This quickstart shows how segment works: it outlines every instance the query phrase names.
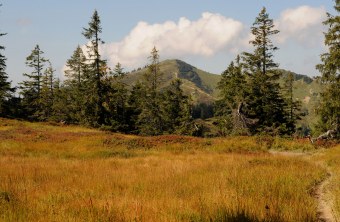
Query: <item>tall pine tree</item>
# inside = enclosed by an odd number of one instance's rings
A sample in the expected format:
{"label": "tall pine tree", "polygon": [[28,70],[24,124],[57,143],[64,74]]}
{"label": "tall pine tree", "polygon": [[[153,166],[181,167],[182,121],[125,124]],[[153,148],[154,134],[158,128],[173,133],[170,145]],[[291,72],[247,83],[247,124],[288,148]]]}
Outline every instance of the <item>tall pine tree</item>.
{"label": "tall pine tree", "polygon": [[328,48],[328,52],[321,55],[321,61],[323,62],[316,67],[322,75],[322,83],[324,89],[322,93],[322,100],[319,109],[319,114],[321,118],[318,126],[320,129],[320,131],[335,130],[337,133],[337,137],[340,137],[340,93],[340,37],[339,33],[340,27],[340,15],[339,17],[340,7],[340,0],[335,0],[335,10],[338,14],[336,15],[327,14],[328,18],[324,23],[328,28],[328,30],[325,34],[325,44]]}
{"label": "tall pine tree", "polygon": [[245,100],[247,116],[256,119],[257,123],[252,126],[253,132],[265,132],[275,134],[280,134],[287,133],[287,122],[286,105],[282,95],[280,86],[276,81],[279,76],[276,71],[278,64],[273,61],[273,54],[278,48],[274,46],[271,40],[272,36],[280,32],[274,28],[273,20],[270,18],[264,7],[256,18],[251,30],[251,31],[255,38],[254,40],[250,41],[254,48],[254,52],[252,53],[245,52],[243,55],[244,68],[245,72],[248,76],[248,92]]}
{"label": "tall pine tree", "polygon": [[150,60],[150,64],[148,66],[148,71],[144,74],[143,85],[144,83],[145,96],[141,105],[141,112],[138,118],[138,123],[141,134],[150,135],[158,135],[162,133],[164,128],[164,120],[163,115],[161,111],[161,102],[160,86],[162,74],[159,67],[159,56],[158,51],[155,46],[151,52]]}
{"label": "tall pine tree", "polygon": [[20,87],[21,91],[20,93],[23,97],[22,102],[23,100],[23,106],[25,110],[26,116],[31,119],[37,119],[40,112],[42,108],[40,102],[41,97],[42,81],[43,71],[48,60],[43,57],[44,52],[40,48],[37,44],[29,56],[26,59],[26,66],[32,69],[31,73],[24,73],[23,75],[29,79],[20,83]]}
{"label": "tall pine tree", "polygon": [[240,62],[240,58],[238,55],[235,62],[231,62],[227,69],[221,74],[221,79],[217,87],[220,92],[220,99],[216,103],[216,110],[215,112],[219,119],[219,126],[221,135],[226,135],[232,133],[236,134],[241,133],[244,129],[242,124],[238,124],[240,120],[237,114],[240,104],[244,102],[245,94],[246,86],[247,88],[245,75],[242,72],[242,68]]}
{"label": "tall pine tree", "polygon": [[67,79],[65,81],[65,86],[62,90],[65,96],[66,96],[65,100],[65,104],[68,108],[65,114],[67,121],[77,123],[82,123],[87,124],[83,121],[87,119],[85,116],[85,109],[86,99],[87,99],[85,95],[87,90],[86,86],[90,85],[91,88],[91,84],[87,84],[89,82],[89,76],[87,60],[80,46],[78,46],[71,57],[71,58],[67,60],[66,65],[65,75]]}
{"label": "tall pine tree", "polygon": [[102,32],[101,22],[97,10],[95,10],[92,17],[90,22],[88,24],[88,28],[83,29],[83,36],[91,42],[87,45],[88,51],[89,63],[90,65],[88,82],[87,83],[88,89],[92,89],[93,93],[90,93],[91,97],[87,105],[86,110],[86,116],[93,116],[93,119],[89,121],[91,125],[101,125],[105,124],[105,117],[104,98],[105,91],[102,82],[102,78],[107,74],[106,65],[106,61],[101,59],[101,56],[99,52],[99,45],[104,43],[99,36]]}

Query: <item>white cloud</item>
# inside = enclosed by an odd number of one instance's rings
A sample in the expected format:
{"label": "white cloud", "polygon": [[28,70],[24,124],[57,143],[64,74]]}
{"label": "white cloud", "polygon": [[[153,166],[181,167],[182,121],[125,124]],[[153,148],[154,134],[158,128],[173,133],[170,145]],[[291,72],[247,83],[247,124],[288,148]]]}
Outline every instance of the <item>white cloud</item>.
{"label": "white cloud", "polygon": [[178,22],[168,21],[161,24],[149,24],[145,22],[139,22],[123,40],[119,42],[109,43],[101,46],[101,50],[104,56],[108,58],[112,65],[118,62],[122,63],[124,67],[135,67],[145,64],[148,56],[154,45],[160,52],[161,58],[192,56],[192,55],[209,57],[214,55],[221,50],[228,50],[232,51],[238,43],[240,35],[244,28],[242,23],[233,19],[227,18],[219,14],[205,12],[197,21],[191,21],[184,17],[180,18]]}
{"label": "white cloud", "polygon": [[281,31],[280,32],[277,38],[279,43],[283,43],[291,39],[298,41],[298,43],[303,45],[310,46],[320,45],[322,42],[324,28],[322,23],[326,18],[326,12],[324,7],[320,7],[314,8],[310,6],[302,6],[292,9],[288,9],[282,12],[278,20],[275,21],[276,28]]}

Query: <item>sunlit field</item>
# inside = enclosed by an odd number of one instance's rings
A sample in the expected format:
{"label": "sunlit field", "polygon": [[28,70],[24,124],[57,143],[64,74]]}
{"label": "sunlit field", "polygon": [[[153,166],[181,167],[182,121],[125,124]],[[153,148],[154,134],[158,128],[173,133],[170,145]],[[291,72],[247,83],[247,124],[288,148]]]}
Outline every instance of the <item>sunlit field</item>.
{"label": "sunlit field", "polygon": [[[317,200],[314,195],[316,187],[327,175],[326,166],[322,167],[319,162],[327,164],[334,174],[332,192],[336,197],[335,205],[338,212],[340,208],[340,178],[337,174],[340,170],[340,147],[324,149],[319,149],[306,141],[296,141],[265,137],[242,137],[207,139],[177,136],[142,137],[109,133],[73,126],[60,126],[43,123],[31,123],[4,119],[0,119],[0,220],[5,221],[317,221]],[[291,150],[302,155],[282,155],[267,151],[270,149],[281,151]]]}

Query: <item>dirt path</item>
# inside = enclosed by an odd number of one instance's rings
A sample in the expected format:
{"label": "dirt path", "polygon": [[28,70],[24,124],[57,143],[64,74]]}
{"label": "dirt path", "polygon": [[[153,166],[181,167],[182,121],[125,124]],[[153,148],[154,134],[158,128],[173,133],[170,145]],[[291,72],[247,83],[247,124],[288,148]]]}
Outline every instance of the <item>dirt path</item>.
{"label": "dirt path", "polygon": [[[317,213],[318,221],[325,222],[339,222],[334,215],[335,215],[332,209],[332,202],[330,194],[328,190],[328,188],[330,181],[332,177],[332,172],[331,174],[330,170],[325,167],[327,171],[327,175],[321,183],[316,187],[315,192],[315,196],[318,201],[318,206]],[[279,155],[291,157],[297,157],[301,156],[302,157],[310,155],[312,154],[307,153],[297,152],[281,151],[270,151],[268,152],[274,155]],[[322,163],[320,163],[320,167],[324,167]]]}
{"label": "dirt path", "polygon": [[331,181],[332,175],[328,170],[327,176],[318,186],[316,190],[315,195],[318,201],[318,209],[317,213],[318,215],[319,221],[328,222],[338,222],[335,218],[334,213],[332,209],[332,201],[329,192],[327,191],[329,184],[330,179]]}

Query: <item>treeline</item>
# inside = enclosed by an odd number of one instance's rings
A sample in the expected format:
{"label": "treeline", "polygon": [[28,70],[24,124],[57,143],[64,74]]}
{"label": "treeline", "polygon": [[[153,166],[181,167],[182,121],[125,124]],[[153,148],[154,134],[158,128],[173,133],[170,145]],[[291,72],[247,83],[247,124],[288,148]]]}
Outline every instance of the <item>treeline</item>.
{"label": "treeline", "polygon": [[[202,127],[194,118],[215,116],[215,122],[219,130],[219,135],[244,134],[248,135],[265,133],[275,135],[291,135],[296,132],[296,122],[301,116],[300,105],[293,97],[293,75],[288,75],[284,84],[280,85],[277,81],[280,75],[278,65],[274,60],[274,52],[279,49],[272,44],[271,37],[279,33],[264,7],[256,18],[251,30],[255,38],[250,42],[254,48],[254,52],[244,52],[235,59],[222,74],[222,78],[218,85],[220,92],[220,98],[213,106],[193,105],[189,96],[185,95],[181,87],[181,82],[178,78],[166,87],[162,87],[162,73],[159,66],[159,53],[155,46],[151,51],[146,71],[140,81],[129,87],[123,81],[126,74],[119,62],[112,70],[99,52],[99,46],[104,41],[100,38],[102,31],[100,18],[96,10],[87,27],[83,29],[82,34],[88,42],[85,51],[78,45],[72,56],[67,60],[65,74],[66,80],[62,83],[55,75],[55,69],[37,44],[25,61],[31,72],[24,74],[26,80],[19,84],[19,97],[14,96],[15,88],[11,87],[6,70],[6,57],[1,53],[0,60],[0,116],[27,119],[33,121],[53,121],[84,125],[113,131],[146,135],[175,134],[202,136]],[[330,27],[325,42],[329,48],[329,52],[321,56],[322,64],[317,66],[321,73],[325,90],[322,95],[323,99],[319,109],[321,117],[319,127],[323,129],[337,128],[339,124],[340,109],[339,88],[339,37],[336,33],[335,25],[339,26],[339,16],[328,15],[328,20],[324,23]],[[337,0],[335,8],[339,12],[339,1]]]}

